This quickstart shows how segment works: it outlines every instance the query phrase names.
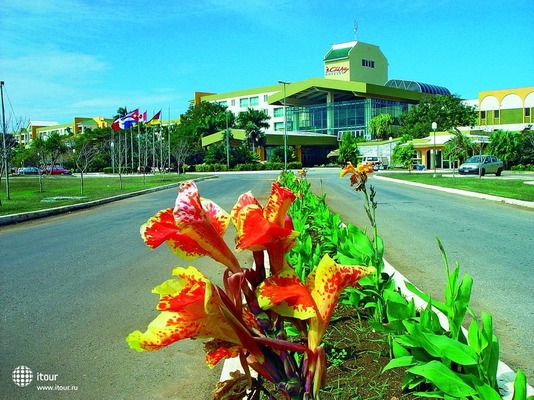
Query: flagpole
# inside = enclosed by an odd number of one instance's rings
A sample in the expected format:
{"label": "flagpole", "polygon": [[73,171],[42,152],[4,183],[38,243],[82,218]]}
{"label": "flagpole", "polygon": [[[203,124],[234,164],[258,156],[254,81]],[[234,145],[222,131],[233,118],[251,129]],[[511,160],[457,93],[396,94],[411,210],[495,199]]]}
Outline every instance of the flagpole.
{"label": "flagpole", "polygon": [[124,158],[125,156],[124,164],[125,170],[127,175],[128,161],[128,142],[127,144],[128,133],[126,129],[124,129],[124,142],[125,140],[124,147]]}
{"label": "flagpole", "polygon": [[152,130],[152,167],[153,169],[156,165],[155,164],[155,138],[154,127]]}
{"label": "flagpole", "polygon": [[130,136],[131,154],[131,163],[132,175],[134,172],[134,149],[133,134],[133,130],[131,125],[130,127]]}
{"label": "flagpole", "polygon": [[[5,176],[6,196],[6,200],[10,200],[9,176],[9,166],[7,154],[6,139],[7,132],[6,131],[5,111],[4,102],[4,81],[0,81],[1,103],[2,112],[3,132],[3,150],[4,166]],[[1,200],[0,203],[1,206]]]}
{"label": "flagpole", "polygon": [[168,139],[167,148],[168,146],[168,161],[169,173],[171,169],[171,155],[170,136],[171,119],[170,112],[170,106],[169,109],[169,122],[167,127]]}
{"label": "flagpole", "polygon": [[140,132],[140,124],[138,124],[137,127],[137,135],[138,153],[138,172],[141,172],[141,151]]}

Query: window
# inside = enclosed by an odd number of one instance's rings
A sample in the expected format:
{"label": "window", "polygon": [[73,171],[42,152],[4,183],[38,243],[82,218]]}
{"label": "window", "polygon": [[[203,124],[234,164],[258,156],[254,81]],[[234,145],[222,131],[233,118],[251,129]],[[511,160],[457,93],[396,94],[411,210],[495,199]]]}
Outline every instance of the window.
{"label": "window", "polygon": [[235,104],[235,99],[232,99],[231,101],[231,105],[234,106],[235,106],[236,102]]}
{"label": "window", "polygon": [[255,96],[250,98],[250,106],[258,106],[259,104],[259,100],[258,96]]}
{"label": "window", "polygon": [[240,107],[245,108],[243,107],[248,107],[249,105],[249,99],[247,98],[241,98],[240,101]]}
{"label": "window", "polygon": [[529,108],[525,108],[524,111],[524,115],[527,119],[528,118],[531,116],[531,109]]}
{"label": "window", "polygon": [[275,131],[279,131],[283,130],[284,126],[283,122],[275,122],[274,125],[274,129]]}
{"label": "window", "polygon": [[268,95],[265,94],[263,97],[263,100],[265,103],[268,102]]}
{"label": "window", "polygon": [[494,119],[496,119],[496,120],[500,118],[500,115],[499,110],[494,110]]}
{"label": "window", "polygon": [[481,111],[480,114],[480,118],[482,119],[486,119],[486,111]]}
{"label": "window", "polygon": [[363,59],[362,60],[362,66],[372,68],[374,68],[374,61]]}
{"label": "window", "polygon": [[220,101],[219,104],[221,106],[227,108],[227,101]]}
{"label": "window", "polygon": [[276,107],[278,108],[274,108],[274,115],[275,119],[277,117],[283,117],[284,113],[283,112],[283,107]]}

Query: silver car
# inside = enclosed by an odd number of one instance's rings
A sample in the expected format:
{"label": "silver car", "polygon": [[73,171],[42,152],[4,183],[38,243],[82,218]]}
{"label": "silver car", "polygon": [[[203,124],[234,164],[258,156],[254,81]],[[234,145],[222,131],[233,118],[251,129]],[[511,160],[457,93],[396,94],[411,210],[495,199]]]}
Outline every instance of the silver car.
{"label": "silver car", "polygon": [[487,173],[493,173],[497,176],[500,176],[503,170],[503,162],[496,157],[491,155],[477,155],[469,158],[462,164],[460,166],[458,170],[460,174],[474,174],[483,176]]}

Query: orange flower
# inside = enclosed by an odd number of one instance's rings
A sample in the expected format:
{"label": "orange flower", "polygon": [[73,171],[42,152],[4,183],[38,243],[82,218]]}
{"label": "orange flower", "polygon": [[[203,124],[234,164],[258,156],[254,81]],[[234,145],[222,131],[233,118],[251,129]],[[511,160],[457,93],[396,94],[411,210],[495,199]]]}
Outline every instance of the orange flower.
{"label": "orange flower", "polygon": [[240,343],[235,333],[228,325],[219,308],[222,303],[214,291],[212,283],[193,267],[186,268],[176,267],[172,273],[180,279],[171,279],[156,287],[152,292],[161,296],[156,309],[162,312],[149,324],[148,329],[145,333],[137,331],[129,335],[127,340],[131,348],[140,351],[153,351],[183,339],[200,337],[209,338],[214,337],[236,344]]}
{"label": "orange flower", "polygon": [[181,184],[174,209],[162,210],[140,227],[141,235],[146,244],[153,249],[166,242],[171,250],[180,257],[190,260],[205,256],[209,256],[227,267],[234,272],[239,272],[241,269],[235,256],[225,242],[223,238],[231,217],[221,208],[211,200],[203,199],[199,196],[198,190],[194,181],[188,181]]}
{"label": "orange flower", "polygon": [[288,189],[275,182],[272,186],[272,190],[268,202],[264,209],[250,192],[241,195],[231,212],[231,217],[237,231],[236,244],[236,250],[242,250],[247,249],[253,251],[268,251],[272,273],[282,270],[285,264],[285,255],[295,244],[295,239],[299,233],[293,230],[293,225],[287,214],[287,210],[295,198],[294,194]]}
{"label": "orange flower", "polygon": [[329,256],[325,255],[317,267],[306,279],[304,285],[293,269],[288,267],[266,280],[256,288],[259,305],[264,309],[271,309],[283,316],[297,318],[303,320],[309,319],[308,347],[313,350],[318,347],[331,318],[335,306],[342,291],[348,286],[356,286],[358,280],[374,272],[374,267],[340,265],[333,261]]}
{"label": "orange flower", "polygon": [[365,185],[367,181],[367,174],[374,172],[372,167],[374,163],[370,162],[371,163],[358,164],[357,168],[354,167],[350,161],[349,161],[346,166],[340,173],[340,178],[350,173],[351,177],[350,178],[351,186],[356,186],[355,189],[357,191],[365,190]]}

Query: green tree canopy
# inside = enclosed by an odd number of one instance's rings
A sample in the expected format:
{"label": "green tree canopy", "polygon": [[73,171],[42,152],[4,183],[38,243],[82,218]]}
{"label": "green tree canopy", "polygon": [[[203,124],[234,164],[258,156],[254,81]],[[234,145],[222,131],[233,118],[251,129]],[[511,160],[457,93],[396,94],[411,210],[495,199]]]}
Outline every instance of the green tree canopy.
{"label": "green tree canopy", "polygon": [[269,128],[269,123],[267,122],[270,118],[267,113],[261,110],[256,110],[249,107],[246,111],[240,113],[237,119],[237,124],[238,128],[244,129],[246,133],[247,142],[252,148],[253,153],[256,146],[260,147],[265,146],[266,142],[265,134],[263,130]]}
{"label": "green tree canopy", "polygon": [[473,148],[471,140],[460,132],[455,132],[455,136],[446,142],[444,148],[443,152],[445,157],[452,161],[463,160],[468,157]]}
{"label": "green tree canopy", "polygon": [[[198,103],[200,104],[190,106],[186,113],[181,115],[181,121],[178,127],[178,131],[181,136],[193,139],[200,144],[200,140],[204,137],[222,130],[226,128],[227,118],[231,118],[225,107],[217,103],[205,102]],[[235,122],[229,119],[228,124],[231,128]]]}
{"label": "green tree canopy", "polygon": [[411,170],[413,162],[413,159],[416,153],[412,143],[406,144],[405,142],[404,144],[400,144],[395,147],[391,158],[393,164],[399,164]]}
{"label": "green tree canopy", "polygon": [[196,105],[191,104],[188,110],[180,116],[180,123],[177,127],[171,140],[182,143],[187,142],[191,144],[191,148],[188,152],[192,163],[202,162],[202,157],[204,152],[201,145],[201,139],[204,137],[222,130],[226,129],[226,126],[233,127],[235,123],[233,113],[227,112],[225,107],[217,103],[206,102],[202,102]]}
{"label": "green tree canopy", "polygon": [[506,169],[513,165],[520,163],[522,153],[524,144],[523,133],[498,130],[491,133],[490,142],[486,150],[487,153],[494,155],[503,160]]}
{"label": "green tree canopy", "polygon": [[373,138],[386,140],[389,136],[389,127],[393,124],[394,120],[390,114],[379,114],[370,120],[369,125],[371,131],[373,135]]}
{"label": "green tree canopy", "polygon": [[345,132],[339,148],[338,162],[343,165],[350,161],[353,165],[357,165],[358,161],[359,151],[357,143],[357,138],[352,135],[351,133]]}
{"label": "green tree canopy", "polygon": [[477,113],[473,107],[465,104],[459,97],[452,95],[425,96],[418,106],[412,108],[407,112],[401,115],[401,127],[399,131],[399,135],[409,134],[416,138],[422,138],[428,136],[432,129],[432,123],[437,122],[437,131],[446,131],[451,130],[458,131],[458,127],[463,126],[473,126],[477,118]]}

